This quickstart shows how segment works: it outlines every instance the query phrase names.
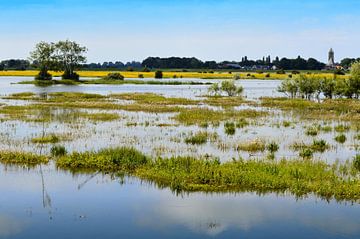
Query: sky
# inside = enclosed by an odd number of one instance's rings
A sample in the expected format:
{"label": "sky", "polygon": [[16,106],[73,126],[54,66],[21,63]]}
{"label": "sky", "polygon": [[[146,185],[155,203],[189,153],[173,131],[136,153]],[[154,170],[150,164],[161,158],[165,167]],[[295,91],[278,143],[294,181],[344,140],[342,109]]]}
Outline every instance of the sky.
{"label": "sky", "polygon": [[44,41],[52,42],[65,39],[74,40],[88,48],[88,62],[119,61],[140,61],[149,56],[170,57],[168,56],[196,57],[202,60],[229,60],[240,61],[243,56],[259,59],[266,55],[294,58],[300,55],[305,58],[313,57],[326,63],[328,50],[333,47],[337,62],[346,57],[360,57],[360,0],[212,0],[43,0],[0,0],[0,59],[19,58],[27,58],[37,42]]}

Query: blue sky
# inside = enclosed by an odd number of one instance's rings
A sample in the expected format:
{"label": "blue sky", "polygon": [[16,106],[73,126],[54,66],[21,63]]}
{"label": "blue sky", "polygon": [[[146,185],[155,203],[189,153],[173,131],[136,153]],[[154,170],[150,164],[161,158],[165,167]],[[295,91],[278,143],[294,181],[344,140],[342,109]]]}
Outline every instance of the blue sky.
{"label": "blue sky", "polygon": [[185,0],[179,1],[149,0],[34,0],[0,0],[0,59],[26,57],[37,41],[56,41],[62,39],[69,39],[77,41],[89,48],[88,57],[90,62],[122,60],[120,61],[141,60],[149,56],[194,56],[204,60],[239,60],[246,55],[251,58],[260,58],[264,55],[294,57],[300,55],[307,58],[312,56],[325,62],[328,49],[333,46],[338,61],[344,57],[360,57],[360,0],[354,0],[210,0]]}

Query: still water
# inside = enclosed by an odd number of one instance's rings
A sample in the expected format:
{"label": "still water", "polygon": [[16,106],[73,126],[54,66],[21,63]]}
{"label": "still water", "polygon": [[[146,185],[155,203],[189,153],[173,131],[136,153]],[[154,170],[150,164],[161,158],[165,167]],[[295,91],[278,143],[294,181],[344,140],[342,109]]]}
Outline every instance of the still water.
{"label": "still water", "polygon": [[[144,238],[360,238],[360,205],[333,201],[325,201],[311,196],[299,199],[293,196],[271,194],[259,195],[252,192],[232,194],[215,194],[195,193],[178,195],[167,189],[160,189],[156,185],[133,178],[119,178],[113,175],[91,174],[74,175],[68,172],[57,170],[53,164],[30,169],[0,165],[0,238]],[[124,92],[151,92],[171,96],[194,98],[206,94],[208,86],[167,86],[145,85],[124,85],[114,86],[104,85],[56,86],[45,88],[40,88],[29,85],[9,84],[25,78],[0,78],[0,95],[29,91],[35,92],[76,91],[105,94]],[[253,81],[242,81],[247,97],[253,99],[263,96],[277,96],[276,88],[280,81]],[[1,123],[2,130],[10,130],[10,125]],[[95,136],[107,138],[106,133]],[[106,124],[95,128],[107,127],[113,129]],[[23,132],[18,124],[17,132]],[[154,130],[150,126],[149,131]],[[11,137],[19,134],[15,133]]]}

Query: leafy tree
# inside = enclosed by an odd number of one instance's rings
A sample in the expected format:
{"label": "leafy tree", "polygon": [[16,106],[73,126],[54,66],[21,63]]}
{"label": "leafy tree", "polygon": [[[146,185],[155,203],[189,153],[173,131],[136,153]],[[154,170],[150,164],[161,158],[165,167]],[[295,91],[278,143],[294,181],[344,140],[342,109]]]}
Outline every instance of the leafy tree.
{"label": "leafy tree", "polygon": [[217,96],[219,95],[221,90],[219,84],[217,83],[215,83],[211,85],[208,90],[209,93],[214,95]]}
{"label": "leafy tree", "polygon": [[351,66],[349,83],[350,87],[353,92],[355,98],[359,98],[360,94],[360,61],[353,63]]}
{"label": "leafy tree", "polygon": [[334,95],[336,84],[336,76],[335,74],[333,78],[323,78],[321,82],[321,90],[326,98],[332,99]]}
{"label": "leafy tree", "polygon": [[79,79],[79,75],[74,72],[76,67],[80,64],[86,62],[86,58],[83,54],[87,52],[87,48],[82,46],[77,43],[73,41],[65,40],[67,41],[60,41],[55,45],[56,51],[56,58],[60,68],[64,71],[63,78],[64,79],[70,79],[77,80]]}
{"label": "leafy tree", "polygon": [[54,68],[56,64],[56,59],[54,56],[55,49],[55,45],[56,44],[52,43],[41,42],[36,45],[34,50],[30,54],[30,59],[38,64],[40,70],[39,74],[35,77],[38,80],[51,80],[51,74],[48,73],[48,71]]}
{"label": "leafy tree", "polygon": [[295,98],[298,93],[298,85],[295,79],[287,78],[289,79],[284,80],[278,88],[278,91],[287,95],[292,98]]}

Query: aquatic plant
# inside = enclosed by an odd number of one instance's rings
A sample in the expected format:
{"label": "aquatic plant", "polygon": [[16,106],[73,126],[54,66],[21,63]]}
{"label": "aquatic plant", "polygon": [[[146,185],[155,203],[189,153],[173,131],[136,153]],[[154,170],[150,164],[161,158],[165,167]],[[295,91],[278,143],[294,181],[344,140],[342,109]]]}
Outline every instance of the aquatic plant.
{"label": "aquatic plant", "polygon": [[[360,200],[359,178],[340,176],[337,165],[330,165],[320,161],[308,160],[270,160],[235,160],[223,163],[216,159],[199,159],[188,157],[158,158],[150,159],[138,151],[131,148],[116,148],[103,150],[96,152],[73,153],[59,158],[56,163],[59,168],[68,169],[72,171],[89,170],[107,172],[124,172],[155,183],[161,187],[170,187],[174,192],[191,191],[219,192],[226,191],[236,192],[240,191],[273,192],[289,192],[297,196],[301,197],[311,193],[326,199],[349,200]],[[342,165],[343,169],[348,166]],[[351,172],[345,169],[344,172]]]}
{"label": "aquatic plant", "polygon": [[47,164],[49,161],[48,157],[39,155],[36,155],[32,153],[21,152],[11,151],[0,151],[0,163],[4,164],[15,165],[29,166],[30,167],[35,166],[41,164]]}
{"label": "aquatic plant", "polygon": [[346,132],[350,130],[350,126],[348,125],[338,124],[340,125],[335,126],[334,129],[336,132],[341,133]]}
{"label": "aquatic plant", "polygon": [[278,151],[279,149],[279,145],[275,142],[273,141],[271,142],[266,145],[266,148],[270,153],[274,153]]}
{"label": "aquatic plant", "polygon": [[319,132],[317,127],[310,127],[306,129],[305,134],[311,136],[317,136]]}
{"label": "aquatic plant", "polygon": [[360,171],[360,154],[358,154],[354,157],[353,161],[353,165],[356,170]]}
{"label": "aquatic plant", "polygon": [[338,135],[334,138],[336,142],[341,143],[341,144],[345,143],[347,139],[346,135],[342,134]]}
{"label": "aquatic plant", "polygon": [[41,137],[33,138],[31,140],[32,143],[39,144],[56,143],[60,141],[60,139],[57,135],[53,134],[49,134],[51,135],[46,135]]}
{"label": "aquatic plant", "polygon": [[310,159],[313,155],[313,151],[309,148],[305,148],[301,150],[299,154],[300,157],[304,159]]}
{"label": "aquatic plant", "polygon": [[206,132],[199,132],[194,135],[190,136],[186,138],[185,139],[185,143],[187,144],[191,144],[196,145],[205,144],[207,142],[208,138],[208,133]]}
{"label": "aquatic plant", "polygon": [[63,156],[67,154],[67,151],[65,147],[60,145],[54,145],[50,150],[52,156],[56,157]]}
{"label": "aquatic plant", "polygon": [[325,140],[321,139],[322,140],[313,140],[313,142],[311,146],[311,149],[318,152],[322,152],[326,151],[329,147],[329,146]]}
{"label": "aquatic plant", "polygon": [[252,153],[257,152],[261,151],[261,152],[265,151],[266,147],[266,145],[264,141],[259,139],[255,139],[255,140],[250,141],[238,144],[236,147],[236,150],[241,151],[254,152]]}
{"label": "aquatic plant", "polygon": [[225,132],[228,135],[234,135],[236,131],[235,123],[233,122],[227,122],[224,124]]}

